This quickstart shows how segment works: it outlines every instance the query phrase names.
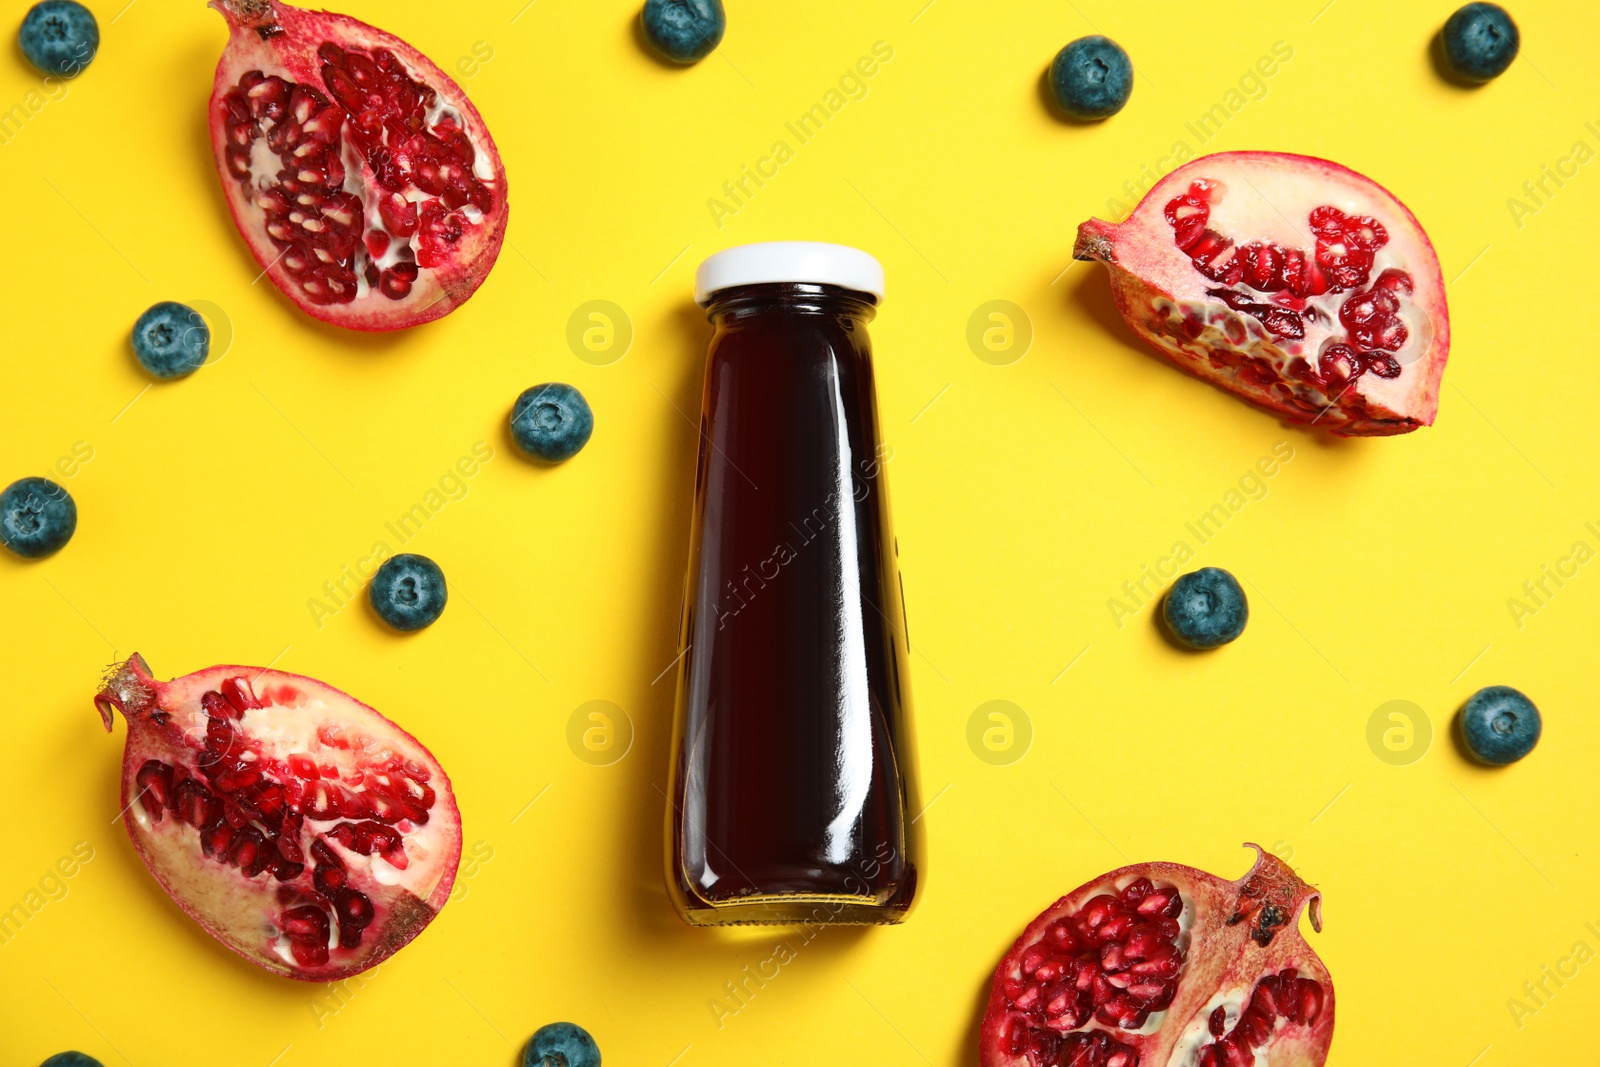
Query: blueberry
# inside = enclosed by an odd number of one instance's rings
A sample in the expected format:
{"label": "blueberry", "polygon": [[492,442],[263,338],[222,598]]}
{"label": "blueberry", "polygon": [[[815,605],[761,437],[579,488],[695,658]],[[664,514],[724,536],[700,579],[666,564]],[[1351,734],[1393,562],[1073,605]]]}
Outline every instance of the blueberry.
{"label": "blueberry", "polygon": [[1103,119],[1121,110],[1131,94],[1133,75],[1131,62],[1122,48],[1104,36],[1095,35],[1080,38],[1070,43],[1059,52],[1050,66],[1049,79],[1057,105],[1071,117],[1081,120]]}
{"label": "blueberry", "polygon": [[1531,752],[1540,738],[1542,727],[1541,715],[1535,705],[1520,691],[1506,686],[1491,686],[1479,690],[1463,706],[1460,716],[1461,737],[1470,754],[1482,763],[1498,766],[1516,762]]}
{"label": "blueberry", "polygon": [[1164,600],[1163,616],[1172,634],[1184,644],[1197,649],[1212,649],[1235,640],[1243,631],[1248,620],[1248,604],[1243,590],[1231,573],[1218,568],[1208,567],[1182,576],[1173,584]]}
{"label": "blueberry", "polygon": [[440,617],[447,603],[447,590],[442,570],[428,557],[404,553],[387,559],[379,568],[369,583],[369,600],[374,610],[388,625],[402,632],[416,631],[430,625]]}
{"label": "blueberry", "polygon": [[71,539],[77,525],[77,510],[73,499],[63,487],[43,477],[26,477],[11,484],[0,495],[0,542],[16,554],[28,558],[41,558],[56,552]]}
{"label": "blueberry", "polygon": [[1451,14],[1442,31],[1442,43],[1446,59],[1455,73],[1467,81],[1483,82],[1495,78],[1508,68],[1519,50],[1520,34],[1506,10],[1493,3],[1476,2],[1467,4]]}
{"label": "blueberry", "polygon": [[197,312],[183,304],[165,301],[151,307],[143,313],[135,323],[132,334],[133,349],[140,363],[151,374],[160,379],[177,379],[191,374],[204,364],[209,352],[210,340],[209,328]]}
{"label": "blueberry", "polygon": [[522,1061],[523,1067],[600,1067],[601,1055],[598,1046],[586,1030],[572,1023],[560,1022],[543,1026],[532,1035],[525,1049]]}
{"label": "blueberry", "polygon": [[75,78],[95,57],[100,41],[97,22],[90,11],[74,0],[43,0],[31,8],[23,20],[19,35],[19,44],[27,59],[44,74]]}
{"label": "blueberry", "polygon": [[593,429],[592,411],[580,392],[572,386],[560,383],[547,383],[524,390],[515,401],[510,420],[511,431],[519,448],[531,457],[551,462],[566,460],[581,450],[591,437]]}
{"label": "blueberry", "polygon": [[720,0],[646,0],[641,16],[644,35],[651,46],[658,54],[669,61],[686,64],[698,61],[713,51],[723,38],[726,27],[726,16]]}

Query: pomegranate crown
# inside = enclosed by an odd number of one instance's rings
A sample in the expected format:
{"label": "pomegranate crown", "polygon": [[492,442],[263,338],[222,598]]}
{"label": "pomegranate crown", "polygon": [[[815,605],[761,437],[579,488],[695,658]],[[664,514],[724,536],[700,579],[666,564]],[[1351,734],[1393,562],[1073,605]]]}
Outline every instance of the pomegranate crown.
{"label": "pomegranate crown", "polygon": [[107,733],[113,729],[113,711],[120,711],[129,718],[140,713],[156,699],[152,684],[153,678],[146,662],[140,654],[134,653],[126,661],[110,665],[106,670],[101,691],[95,696],[95,706],[100,713]]}
{"label": "pomegranate crown", "polygon": [[1226,921],[1229,926],[1250,922],[1250,938],[1263,947],[1269,945],[1279,930],[1296,922],[1302,909],[1307,911],[1313,929],[1320,933],[1322,928],[1320,910],[1321,894],[1316,888],[1304,882],[1295,871],[1280,859],[1253,842],[1245,842],[1246,846],[1256,850],[1259,856],[1252,868],[1239,883],[1239,899],[1234,912]]}

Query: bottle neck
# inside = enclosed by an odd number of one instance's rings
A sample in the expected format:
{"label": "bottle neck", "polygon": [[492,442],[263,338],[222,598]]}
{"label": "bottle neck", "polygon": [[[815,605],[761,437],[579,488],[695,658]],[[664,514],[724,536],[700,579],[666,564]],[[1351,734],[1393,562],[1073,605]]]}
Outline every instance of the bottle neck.
{"label": "bottle neck", "polygon": [[720,326],[768,313],[812,314],[850,317],[863,323],[870,322],[875,315],[877,300],[871,294],[826,284],[784,282],[751,284],[720,290],[712,294],[706,305],[708,319]]}

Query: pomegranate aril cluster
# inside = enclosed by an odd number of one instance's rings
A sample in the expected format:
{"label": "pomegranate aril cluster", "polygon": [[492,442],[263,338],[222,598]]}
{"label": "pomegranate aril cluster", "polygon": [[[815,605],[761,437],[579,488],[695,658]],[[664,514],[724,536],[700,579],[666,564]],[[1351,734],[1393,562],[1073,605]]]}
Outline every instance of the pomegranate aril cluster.
{"label": "pomegranate aril cluster", "polygon": [[1325,993],[1320,983],[1310,978],[1300,978],[1296,969],[1288,968],[1274,975],[1270,974],[1260,980],[1232,1029],[1227,1028],[1225,1007],[1218,1006],[1208,1019],[1209,1032],[1215,1040],[1199,1048],[1195,1067],[1254,1067],[1256,1060],[1254,1050],[1268,1043],[1280,1022],[1311,1026],[1320,1015],[1324,1005]]}
{"label": "pomegranate aril cluster", "polygon": [[1026,1056],[1029,1064],[1041,1067],[1139,1067],[1141,1057],[1137,1050],[1101,1030],[1061,1034],[1051,1030],[1013,1031],[1009,1053],[1013,1056]]}
{"label": "pomegranate aril cluster", "polygon": [[[355,950],[376,913],[371,899],[347,885],[346,865],[322,837],[313,835],[307,856],[305,820],[338,821],[325,832],[353,854],[378,855],[398,870],[409,865],[400,831],[425,824],[435,799],[425,767],[391,756],[373,768],[349,773],[359,792],[341,783],[337,767],[319,765],[309,754],[295,753],[281,764],[250,747],[233,726],[247,711],[262,706],[244,678],[232,678],[200,698],[206,717],[204,749],[196,764],[205,781],[157,759],[147,760],[136,774],[137,802],[154,824],[166,813],[197,830],[201,852],[211,860],[238,868],[249,879],[269,874],[279,882],[280,926],[300,966],[319,966],[329,960],[330,906],[337,920],[339,946]],[[325,727],[318,740],[347,749],[349,740]],[[297,887],[310,861],[310,894]]]}
{"label": "pomegranate aril cluster", "polygon": [[[265,230],[280,253],[279,260],[314,304],[350,303],[360,294],[361,282],[396,301],[408,296],[422,268],[440,265],[474,220],[463,209],[490,214],[495,196],[473,173],[477,154],[457,114],[439,107],[434,89],[413,79],[390,51],[376,48],[370,56],[327,42],[319,47],[320,73],[328,92],[256,70],[248,71],[222,100],[228,131],[226,165],[265,216]],[[379,188],[371,190],[383,226],[369,226],[361,196],[347,187],[347,170],[344,152],[345,136],[373,172]],[[280,165],[273,181],[252,171],[261,139]]]}
{"label": "pomegranate aril cluster", "polygon": [[[1311,252],[1255,241],[1241,246],[1207,226],[1216,183],[1201,179],[1165,206],[1164,214],[1174,233],[1174,242],[1202,275],[1221,286],[1206,292],[1232,309],[1253,316],[1275,337],[1301,341],[1305,336],[1305,319],[1321,313],[1307,303],[1316,296],[1353,292],[1340,306],[1339,319],[1347,333],[1346,341],[1324,347],[1315,367],[1297,356],[1290,368],[1297,378],[1328,391],[1340,391],[1368,370],[1384,379],[1398,377],[1402,369],[1393,354],[1405,346],[1410,334],[1400,314],[1400,295],[1412,293],[1411,277],[1398,269],[1385,269],[1367,290],[1376,253],[1389,242],[1385,228],[1370,216],[1351,216],[1327,204],[1311,210],[1308,219],[1315,246]],[[1271,295],[1269,304],[1247,290]]]}
{"label": "pomegranate aril cluster", "polygon": [[1217,184],[1201,178],[1191,184],[1189,191],[1167,203],[1163,213],[1173,228],[1175,245],[1187,254],[1198,271],[1213,281],[1230,287],[1241,283],[1259,292],[1287,292],[1299,299],[1350,290],[1366,284],[1376,252],[1386,244],[1389,236],[1381,224],[1369,216],[1350,216],[1328,205],[1313,209],[1308,219],[1315,246],[1311,253],[1258,241],[1236,246],[1233,240],[1208,227],[1211,195],[1217,191]]}
{"label": "pomegranate aril cluster", "polygon": [[[443,109],[430,129],[429,114],[438,104],[435,89],[412,79],[398,58],[386,49],[375,49],[370,57],[327,41],[320,46],[321,74],[329,91],[350,116],[350,135],[386,193],[380,194],[379,209],[393,237],[419,235],[417,262],[424,267],[437,266],[463,234],[467,217],[460,212],[469,205],[484,216],[494,211],[494,194],[475,175],[476,150],[454,111]],[[412,187],[427,196],[417,205],[403,194]]]}
{"label": "pomegranate aril cluster", "polygon": [[1076,913],[1056,919],[1047,927],[1041,940],[1022,952],[1019,975],[1005,979],[1003,989],[1012,1009],[1030,1018],[1036,1027],[1060,1031],[1075,1030],[1091,1022],[1134,1031],[1143,1026],[1151,1013],[1167,1009],[1175,994],[1184,955],[1179,945],[1183,902],[1175,886],[1156,887],[1148,878],[1138,878],[1115,895],[1103,894],[1093,897]]}

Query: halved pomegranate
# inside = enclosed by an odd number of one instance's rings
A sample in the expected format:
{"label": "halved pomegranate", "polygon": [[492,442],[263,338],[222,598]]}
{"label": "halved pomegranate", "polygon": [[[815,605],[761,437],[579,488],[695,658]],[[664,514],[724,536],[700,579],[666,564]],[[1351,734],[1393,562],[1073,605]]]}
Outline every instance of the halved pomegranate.
{"label": "halved pomegranate", "polygon": [[430,922],[449,897],[461,852],[461,821],[447,775],[423,745],[375,710],[316,680],[279,671],[223,665],[163,683],[153,679],[142,657],[136,655],[114,668],[95,702],[109,732],[115,708],[129,723],[122,772],[123,821],[142,860],[169,895],[211,935],[253,963],[290,978],[332,982],[372,967],[403,947]]}
{"label": "halved pomegranate", "polygon": [[318,319],[357,330],[396,330],[438,319],[469,299],[485,278],[501,250],[507,219],[506,178],[497,149],[480,115],[457,84],[422,54],[393,35],[343,15],[302,10],[277,0],[210,0],[227,20],[231,37],[218,65],[208,119],[216,162],[232,217],[264,272],[299,306]]}
{"label": "halved pomegranate", "polygon": [[1329,973],[1298,932],[1302,909],[1320,932],[1320,896],[1281,861],[1253,845],[1260,857],[1243,879],[1233,883],[1194,868],[1161,862],[1129,866],[1103,875],[1060,899],[1030,924],[997,969],[980,1037],[980,1062],[985,1067],[1311,1067],[1325,1063],[1334,1025],[1334,993]]}
{"label": "halved pomegranate", "polygon": [[1231,152],[1202,157],[1176,169],[1156,184],[1121,225],[1090,219],[1079,227],[1074,256],[1107,263],[1117,306],[1130,327],[1180,368],[1298,423],[1317,423],[1342,436],[1374,436],[1404,433],[1433,423],[1450,340],[1444,284],[1433,246],[1413,215],[1379,184],[1338,164],[1305,156],[1262,152]]}

